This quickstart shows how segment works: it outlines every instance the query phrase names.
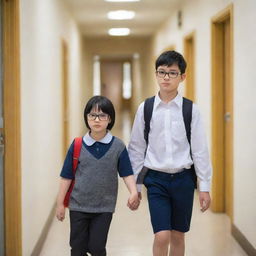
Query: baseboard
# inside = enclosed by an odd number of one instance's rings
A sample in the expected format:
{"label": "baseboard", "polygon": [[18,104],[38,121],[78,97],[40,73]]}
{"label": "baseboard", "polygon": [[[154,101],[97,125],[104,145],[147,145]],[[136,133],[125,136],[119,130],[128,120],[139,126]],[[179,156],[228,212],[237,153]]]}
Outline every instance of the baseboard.
{"label": "baseboard", "polygon": [[231,226],[231,232],[233,236],[244,250],[248,255],[249,256],[255,256],[256,254],[256,250],[253,246],[246,238],[238,228],[233,224]]}
{"label": "baseboard", "polygon": [[45,241],[50,228],[53,220],[55,216],[56,203],[55,202],[52,208],[45,224],[43,228],[40,236],[31,254],[31,256],[36,256],[40,255],[40,253],[44,244]]}

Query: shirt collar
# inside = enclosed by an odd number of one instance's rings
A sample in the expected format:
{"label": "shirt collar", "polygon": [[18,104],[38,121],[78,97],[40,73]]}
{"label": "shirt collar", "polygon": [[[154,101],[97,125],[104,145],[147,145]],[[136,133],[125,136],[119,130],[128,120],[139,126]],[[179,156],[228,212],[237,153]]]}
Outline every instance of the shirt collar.
{"label": "shirt collar", "polygon": [[[174,103],[175,104],[179,107],[183,106],[182,105],[182,96],[178,93],[176,97],[174,99],[167,103],[169,105]],[[157,95],[155,97],[155,104],[154,106],[155,108],[158,107],[160,103],[165,104],[165,105],[167,104],[163,102],[159,96],[159,93],[157,93]]]}
{"label": "shirt collar", "polygon": [[110,143],[113,137],[111,133],[108,131],[106,135],[99,141],[97,141],[91,137],[89,132],[87,133],[86,134],[83,138],[83,142],[84,141],[86,145],[91,146],[96,142],[98,142],[106,144]]}

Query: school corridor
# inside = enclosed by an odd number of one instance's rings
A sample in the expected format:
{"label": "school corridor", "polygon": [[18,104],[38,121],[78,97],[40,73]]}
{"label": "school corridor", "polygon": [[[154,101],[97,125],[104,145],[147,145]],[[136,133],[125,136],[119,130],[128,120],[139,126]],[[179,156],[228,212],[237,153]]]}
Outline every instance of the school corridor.
{"label": "school corridor", "polygon": [[[0,0],[0,101],[0,256],[70,256],[69,239],[69,217],[67,212],[65,222],[59,222],[55,217],[56,198],[59,185],[59,176],[67,150],[74,137],[82,136],[87,132],[83,118],[84,105],[94,95],[103,95],[111,99],[117,112],[116,123],[112,131],[113,135],[120,137],[128,144],[133,120],[138,106],[144,99],[157,93],[158,89],[155,77],[154,61],[159,54],[167,50],[175,50],[181,53],[187,61],[186,79],[179,88],[180,94],[194,101],[199,107],[204,123],[213,169],[211,192],[212,201],[211,208],[205,214],[200,211],[197,190],[195,196],[191,230],[186,236],[186,256],[256,256],[256,179],[255,154],[256,106],[255,102],[256,60],[256,0],[24,0]],[[117,206],[110,229],[107,246],[108,256],[152,256],[153,233],[150,222],[146,193],[143,188],[141,205],[137,211],[130,211],[126,205],[129,192],[120,178]]]}

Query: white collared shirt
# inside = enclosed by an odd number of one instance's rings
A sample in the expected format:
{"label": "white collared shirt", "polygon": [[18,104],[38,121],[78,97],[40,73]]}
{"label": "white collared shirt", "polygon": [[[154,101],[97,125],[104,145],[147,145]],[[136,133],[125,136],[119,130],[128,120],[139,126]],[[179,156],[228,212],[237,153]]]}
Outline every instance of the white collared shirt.
{"label": "white collared shirt", "polygon": [[108,131],[106,135],[99,141],[97,141],[91,137],[89,132],[87,132],[83,138],[83,142],[84,141],[86,145],[91,146],[96,142],[98,142],[106,144],[110,143],[113,137],[111,133]]}
{"label": "white collared shirt", "polygon": [[200,114],[197,105],[193,104],[191,128],[191,145],[193,162],[190,155],[190,146],[188,142],[182,113],[182,97],[178,94],[173,100],[167,103],[163,102],[158,95],[156,95],[153,110],[152,118],[150,123],[149,142],[145,157],[145,151],[147,146],[144,137],[144,102],[141,103],[136,114],[132,130],[130,144],[129,142],[128,150],[135,176],[137,176],[142,168],[144,166],[151,169],[169,173],[175,173],[180,171],[184,168],[189,169],[194,162],[196,174],[199,179],[199,187],[200,191],[209,191],[212,171],[207,145],[206,138]]}

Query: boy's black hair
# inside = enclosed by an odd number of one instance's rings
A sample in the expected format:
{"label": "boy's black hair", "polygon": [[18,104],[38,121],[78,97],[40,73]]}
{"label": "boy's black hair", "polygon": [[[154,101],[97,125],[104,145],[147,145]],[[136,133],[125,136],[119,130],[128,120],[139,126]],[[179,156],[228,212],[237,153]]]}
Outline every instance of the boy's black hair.
{"label": "boy's black hair", "polygon": [[175,51],[165,51],[158,57],[155,63],[155,65],[156,71],[159,66],[168,66],[168,67],[173,65],[174,64],[178,65],[178,66],[180,70],[181,74],[185,73],[186,67],[187,65],[185,60],[183,56],[179,53]]}
{"label": "boy's black hair", "polygon": [[84,120],[87,127],[90,130],[87,119],[87,113],[88,115],[91,111],[91,110],[95,108],[102,111],[104,113],[108,114],[110,118],[111,122],[108,124],[107,129],[110,130],[111,130],[114,125],[115,121],[115,110],[113,105],[111,101],[107,98],[103,96],[95,96],[91,98],[87,103],[84,110]]}

